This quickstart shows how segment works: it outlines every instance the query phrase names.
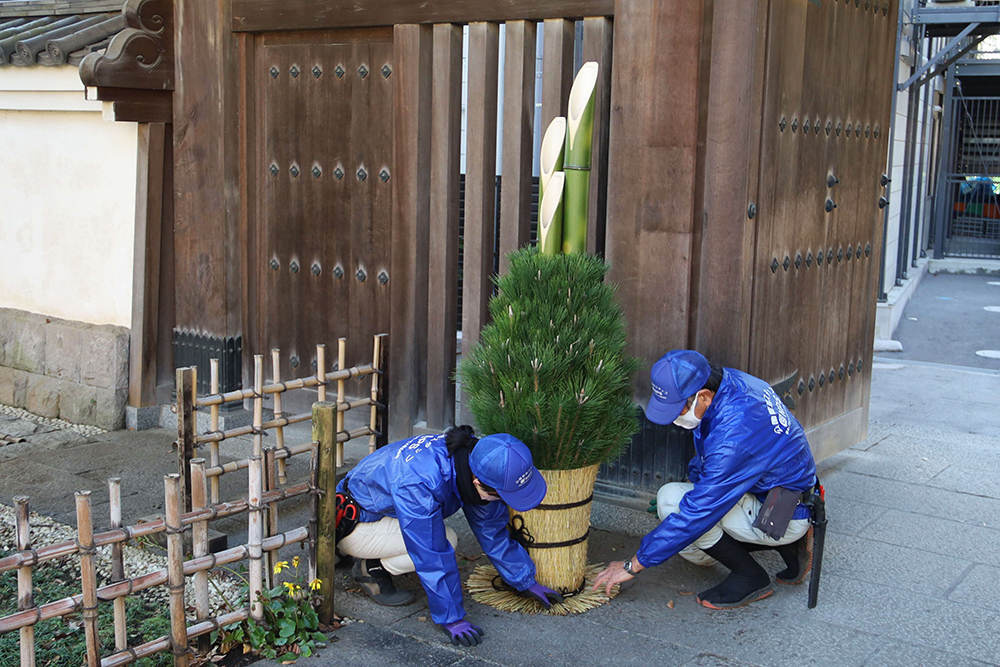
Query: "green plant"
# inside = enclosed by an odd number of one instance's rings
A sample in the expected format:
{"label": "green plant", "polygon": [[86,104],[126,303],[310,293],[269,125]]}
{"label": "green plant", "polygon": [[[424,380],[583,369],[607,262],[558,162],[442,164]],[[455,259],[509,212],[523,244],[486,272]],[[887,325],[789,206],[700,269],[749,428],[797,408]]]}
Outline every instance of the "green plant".
{"label": "green plant", "polygon": [[537,467],[550,470],[579,468],[614,459],[638,428],[637,412],[632,399],[630,379],[640,362],[626,353],[626,320],[615,298],[616,287],[603,280],[609,268],[600,258],[581,253],[549,255],[529,247],[511,253],[508,273],[495,279],[500,292],[489,301],[492,321],[480,334],[480,342],[458,368],[464,395],[481,433],[509,432],[530,446]]}
{"label": "green plant", "polygon": [[[319,630],[319,618],[315,608],[321,583],[317,578],[305,584],[299,571],[299,558],[292,558],[293,581],[286,581],[260,593],[260,598],[263,605],[263,618],[260,622],[253,619],[224,626],[221,632],[212,634],[212,643],[219,643],[220,653],[227,653],[238,648],[243,652],[254,652],[270,660],[287,653],[308,657],[314,653],[318,643],[324,643],[328,640]],[[288,561],[280,561],[274,567],[274,574],[290,569]]]}

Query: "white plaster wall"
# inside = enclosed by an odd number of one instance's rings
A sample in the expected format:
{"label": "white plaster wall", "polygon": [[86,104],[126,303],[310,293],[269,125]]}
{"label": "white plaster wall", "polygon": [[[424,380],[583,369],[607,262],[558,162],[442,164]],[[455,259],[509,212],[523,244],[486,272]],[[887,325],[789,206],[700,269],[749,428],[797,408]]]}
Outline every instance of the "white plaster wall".
{"label": "white plaster wall", "polygon": [[96,324],[131,325],[132,272],[134,233],[137,136],[137,124],[103,121],[101,102],[86,102],[76,67],[0,67],[0,151],[5,167],[0,177],[0,306]]}

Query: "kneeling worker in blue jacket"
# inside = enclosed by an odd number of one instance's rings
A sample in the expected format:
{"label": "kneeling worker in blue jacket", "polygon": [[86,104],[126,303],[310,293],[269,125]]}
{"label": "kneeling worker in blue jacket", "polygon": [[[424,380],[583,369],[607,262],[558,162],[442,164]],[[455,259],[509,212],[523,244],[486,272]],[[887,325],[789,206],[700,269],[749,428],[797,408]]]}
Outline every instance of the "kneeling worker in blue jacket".
{"label": "kneeling worker in blue jacket", "polygon": [[[643,569],[661,564],[676,553],[698,565],[721,563],[732,571],[722,583],[699,594],[698,601],[712,610],[738,607],[769,596],[773,592],[770,577],[750,552],[768,548],[777,550],[787,567],[775,576],[780,584],[801,584],[812,565],[809,508],[799,502],[802,493],[812,490],[817,483],[815,464],[801,425],[766,382],[735,369],[712,367],[700,353],[678,349],[664,355],[651,369],[652,393],[646,412],[647,419],[660,424],[672,423],[693,431],[696,453],[689,464],[689,483],[666,483],[657,494],[657,511],[662,523],[643,538],[636,554],[629,561],[613,562],[596,578],[594,589],[627,581]],[[764,503],[783,503],[787,526],[777,539],[754,525]]]}
{"label": "kneeling worker in blue jacket", "polygon": [[[362,459],[338,486],[338,512],[343,506],[354,521],[338,520],[338,550],[356,558],[353,577],[377,603],[394,606],[411,603],[414,594],[395,588],[391,576],[415,571],[427,595],[432,619],[446,630],[454,644],[479,645],[484,631],[466,620],[455,552],[456,534],[443,520],[462,509],[483,551],[506,582],[526,596],[533,597],[547,607],[563,600],[560,594],[535,582],[535,565],[523,547],[512,540],[507,529],[508,506],[522,513],[539,505],[547,492],[545,480],[534,466],[529,448],[510,434],[489,435],[477,441],[470,426],[458,426],[446,434],[419,436],[387,445]],[[344,536],[343,523],[351,531]]]}

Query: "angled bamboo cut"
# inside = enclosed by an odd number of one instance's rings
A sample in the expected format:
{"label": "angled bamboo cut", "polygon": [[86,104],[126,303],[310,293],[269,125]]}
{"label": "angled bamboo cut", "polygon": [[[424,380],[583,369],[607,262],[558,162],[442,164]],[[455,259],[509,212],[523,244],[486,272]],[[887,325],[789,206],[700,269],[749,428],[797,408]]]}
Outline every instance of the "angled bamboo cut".
{"label": "angled bamboo cut", "polygon": [[562,244],[563,216],[562,201],[564,182],[563,165],[566,131],[566,117],[558,116],[551,121],[542,139],[540,153],[539,202],[540,200],[538,244],[546,254],[560,253]]}

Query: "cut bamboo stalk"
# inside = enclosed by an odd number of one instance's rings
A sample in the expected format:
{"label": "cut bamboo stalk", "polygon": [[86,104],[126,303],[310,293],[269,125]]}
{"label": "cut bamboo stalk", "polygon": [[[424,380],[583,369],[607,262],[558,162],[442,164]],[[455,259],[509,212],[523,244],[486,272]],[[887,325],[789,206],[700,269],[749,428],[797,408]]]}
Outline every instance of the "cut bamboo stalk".
{"label": "cut bamboo stalk", "polygon": [[[343,368],[346,363],[346,338],[342,337],[338,339],[338,369]],[[338,468],[344,466],[344,445],[338,440],[336,447],[336,464]],[[339,380],[337,384],[337,402],[338,406],[345,402],[345,380]],[[337,433],[344,432],[344,417],[343,412],[338,409],[336,417],[337,429]]]}
{"label": "cut bamboo stalk", "polygon": [[194,411],[196,403],[196,397],[194,393],[195,380],[195,368],[188,367],[176,369],[177,419],[178,437],[177,444],[178,472],[184,480],[184,492],[183,507],[189,508],[189,488],[188,469],[190,459],[194,457],[196,427],[195,423],[196,415]]}
{"label": "cut bamboo stalk", "polygon": [[251,609],[251,617],[255,620],[259,621],[263,619],[263,608],[260,596],[263,584],[262,559],[263,522],[262,487],[262,456],[256,452],[250,459],[249,471],[248,498],[249,516],[248,525],[249,569],[249,593]]}
{"label": "cut bamboo stalk", "polygon": [[[219,359],[210,359],[210,388],[213,395],[219,392]],[[210,408],[210,431],[214,433],[219,431],[219,408],[218,404],[213,404]],[[219,455],[219,446],[218,441],[210,442],[210,455],[209,462],[211,467],[218,467],[220,458]],[[211,502],[216,505],[221,501],[220,490],[220,480],[217,478],[211,478]]]}
{"label": "cut bamboo stalk", "polygon": [[78,531],[83,609],[82,613],[85,632],[86,648],[86,659],[88,667],[97,667],[100,663],[100,644],[97,621],[98,610],[97,587],[94,559],[96,548],[94,544],[90,497],[91,491],[82,491],[75,494]]}
{"label": "cut bamboo stalk", "polygon": [[[377,436],[376,436],[378,416],[379,380],[379,372],[374,372],[372,376],[370,401],[371,405],[369,445],[369,453],[373,453],[376,449],[377,445]],[[382,335],[377,333],[374,337],[372,364],[374,369],[378,370],[380,366]]]}
{"label": "cut bamboo stalk", "polygon": [[318,577],[317,560],[317,542],[319,499],[319,447],[311,449],[309,483],[312,496],[310,504],[310,517],[308,527],[308,581],[312,582]]}
{"label": "cut bamboo stalk", "polygon": [[[196,437],[196,441],[200,444],[208,442],[219,442],[227,439],[253,434],[253,426],[249,425],[227,431],[210,433]],[[263,423],[261,427],[266,430],[280,426],[287,426],[291,424],[307,421],[311,418],[311,413],[300,413],[302,414],[270,420]],[[372,405],[370,398],[365,398],[345,402],[337,406],[339,411],[344,411]],[[379,400],[375,403],[379,407],[383,407],[383,402]]]}
{"label": "cut bamboo stalk", "polygon": [[169,601],[169,612],[171,627],[171,639],[170,646],[174,659],[174,667],[187,667],[189,663],[189,652],[186,625],[184,593],[185,588],[183,530],[181,519],[181,498],[180,475],[171,474],[164,477],[165,498],[164,502],[167,543],[167,566]]}
{"label": "cut bamboo stalk", "polygon": [[[80,593],[63,599],[42,605],[36,609],[30,609],[0,618],[0,633],[11,632],[34,624],[80,611],[84,600]],[[97,590],[98,600],[106,602],[151,588],[167,584],[169,580],[167,569],[162,569],[139,577],[115,584],[107,585]],[[183,570],[186,577],[203,570],[209,570],[217,566],[236,562],[249,558],[249,545],[241,545],[216,554],[183,562]],[[262,543],[262,550],[269,551],[308,540],[308,529],[304,526],[282,534],[271,537]]]}
{"label": "cut bamboo stalk", "polygon": [[[125,598],[116,598],[113,604],[114,617],[115,644],[116,650],[121,651],[127,648],[127,636]],[[122,524],[121,481],[120,477],[113,477],[108,480],[109,492],[110,528],[120,528]],[[115,542],[111,548],[112,572],[111,581],[116,582],[124,581],[125,577],[122,542]]]}
{"label": "cut bamboo stalk", "polygon": [[[197,407],[206,407],[254,398],[254,389],[246,388],[225,393],[206,396],[197,399]],[[263,394],[267,395],[292,390],[317,386],[318,381],[315,375],[304,378],[300,378],[278,384],[264,385]],[[361,365],[328,373],[325,378],[327,383],[335,381],[351,379],[371,374],[373,370],[370,364]]]}
{"label": "cut bamboo stalk", "polygon": [[259,354],[254,355],[254,392],[252,426],[253,426],[253,456],[262,456],[263,440],[262,420],[263,402],[263,356]]}
{"label": "cut bamboo stalk", "polygon": [[[113,654],[103,659],[101,665],[103,667],[120,667],[136,662],[141,659],[163,651],[169,648],[169,637],[161,637],[156,640],[142,644],[127,652]],[[187,634],[189,638],[201,636],[208,633],[216,631],[227,625],[241,622],[247,619],[250,614],[245,610],[232,612],[198,623],[187,628]]]}
{"label": "cut bamboo stalk", "polygon": [[540,148],[540,175],[539,182],[541,198],[553,174],[562,170],[563,166],[566,131],[566,117],[558,116],[551,121],[544,134]]}
{"label": "cut bamboo stalk", "polygon": [[[25,496],[17,496],[13,498],[16,508],[16,542],[18,551],[27,551],[31,549],[29,512],[29,498]],[[17,577],[18,591],[18,611],[30,610],[34,608],[32,570],[29,565],[18,569]],[[35,649],[34,626],[20,628],[19,639],[21,667],[35,667]]]}
{"label": "cut bamboo stalk", "polygon": [[[276,348],[271,350],[272,362],[272,370],[273,382],[280,383],[280,350]],[[282,392],[278,392],[274,394],[274,421],[280,421],[283,416],[282,399]],[[279,449],[285,449],[284,431],[281,425],[276,428],[276,441]],[[280,463],[279,474],[279,480],[282,484],[286,484],[285,463],[283,458]]]}
{"label": "cut bamboo stalk", "polygon": [[563,202],[563,193],[565,182],[564,172],[559,171],[552,174],[541,201],[539,213],[538,247],[543,254],[558,254],[562,250]]}
{"label": "cut bamboo stalk", "polygon": [[318,467],[317,479],[318,493],[315,501],[317,509],[318,525],[317,547],[316,551],[317,577],[321,580],[320,593],[322,600],[318,609],[320,620],[328,625],[334,618],[333,597],[336,554],[335,529],[336,507],[336,466],[335,453],[336,447],[333,436],[334,426],[334,406],[330,403],[318,403],[313,404],[312,437],[318,444]]}
{"label": "cut bamboo stalk", "polygon": [[[270,446],[264,449],[263,492],[273,491],[276,487],[276,465],[275,448]],[[262,534],[265,539],[271,535],[277,533],[277,502],[265,503],[266,510],[266,518],[262,527]],[[273,567],[279,559],[277,554],[269,552],[264,552],[264,576],[265,586],[268,590],[275,585]]]}
{"label": "cut bamboo stalk", "polygon": [[325,368],[326,363],[325,356],[325,344],[317,344],[317,390],[318,400],[322,402],[327,400],[326,395]]}
{"label": "cut bamboo stalk", "polygon": [[[207,479],[205,474],[206,462],[203,458],[196,458],[191,461],[192,503],[192,511],[205,508],[207,504]],[[193,580],[194,584],[196,617],[199,621],[208,619],[210,612],[208,572],[203,570],[194,575]],[[195,559],[209,554],[208,519],[192,523],[192,554]],[[199,637],[198,644],[198,653],[203,656],[207,654],[211,646],[209,637]]]}
{"label": "cut bamboo stalk", "polygon": [[590,193],[590,178],[596,85],[598,80],[599,66],[597,62],[587,62],[582,66],[575,79],[570,93],[567,116],[566,145],[563,168],[566,175],[562,249],[563,253],[586,252],[586,241]]}

